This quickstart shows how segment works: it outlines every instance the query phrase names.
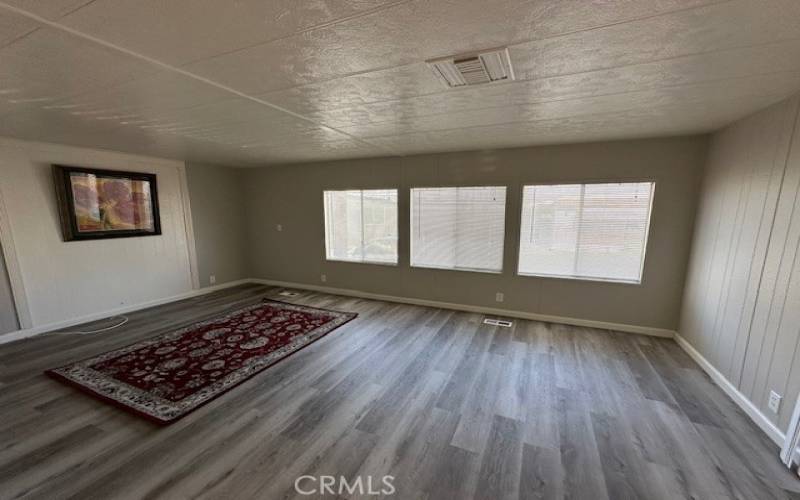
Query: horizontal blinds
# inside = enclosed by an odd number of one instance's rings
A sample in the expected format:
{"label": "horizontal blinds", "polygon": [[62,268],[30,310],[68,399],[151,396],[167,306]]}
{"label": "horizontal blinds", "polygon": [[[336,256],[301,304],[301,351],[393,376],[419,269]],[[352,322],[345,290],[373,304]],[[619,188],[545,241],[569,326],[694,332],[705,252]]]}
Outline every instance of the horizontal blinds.
{"label": "horizontal blinds", "polygon": [[340,260],[358,262],[397,263],[397,190],[348,190],[346,191],[324,191],[324,198],[326,256],[328,260]]}
{"label": "horizontal blinds", "polygon": [[524,186],[520,241],[519,268],[521,274],[600,279],[631,282],[640,282],[648,232],[654,184],[649,182],[636,183],[580,184]]}
{"label": "horizontal blinds", "polygon": [[411,266],[500,272],[502,268],[505,216],[506,187],[491,187],[416,188],[411,190]]}

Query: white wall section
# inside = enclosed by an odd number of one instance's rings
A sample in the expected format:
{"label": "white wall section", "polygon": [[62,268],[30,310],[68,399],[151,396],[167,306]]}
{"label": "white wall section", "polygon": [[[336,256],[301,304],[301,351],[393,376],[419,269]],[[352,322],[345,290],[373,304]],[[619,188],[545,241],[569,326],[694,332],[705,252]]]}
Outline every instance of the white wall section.
{"label": "white wall section", "polygon": [[[37,327],[178,295],[192,290],[189,240],[185,221],[182,180],[183,162],[143,157],[106,151],[6,139],[0,139],[0,187],[6,215],[4,226],[9,232],[3,239],[4,248],[13,247],[13,252],[6,252],[14,261],[12,274],[17,272],[24,286],[24,303],[27,311],[19,311],[23,328]],[[128,238],[66,242],[62,241],[51,167],[53,163],[100,168],[149,172],[157,175],[162,229],[163,235]]]}

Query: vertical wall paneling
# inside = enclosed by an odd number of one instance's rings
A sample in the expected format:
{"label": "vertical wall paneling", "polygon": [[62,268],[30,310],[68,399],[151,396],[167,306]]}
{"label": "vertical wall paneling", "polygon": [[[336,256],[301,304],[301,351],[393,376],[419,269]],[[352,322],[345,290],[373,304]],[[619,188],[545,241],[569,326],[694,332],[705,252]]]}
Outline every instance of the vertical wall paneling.
{"label": "vertical wall paneling", "polygon": [[[733,124],[714,135],[702,187],[682,310],[680,333],[769,419],[785,431],[800,387],[797,354],[800,335],[800,269],[798,247],[800,239],[800,131],[797,127],[800,97],[796,96]],[[767,403],[771,389],[784,396],[784,403],[777,415],[768,410]]]}
{"label": "vertical wall paneling", "polygon": [[[0,244],[3,248],[6,272],[9,280],[9,284],[16,308],[17,320],[21,328],[31,328],[33,325],[27,299],[26,289],[20,268],[9,215],[3,194],[2,183],[0,183]],[[14,156],[0,155],[0,171],[4,171],[6,163],[13,160]]]}
{"label": "vertical wall paneling", "polygon": [[7,272],[6,263],[2,247],[2,242],[0,242],[0,334],[18,330],[19,326],[18,318],[12,290],[10,285],[9,276]]}

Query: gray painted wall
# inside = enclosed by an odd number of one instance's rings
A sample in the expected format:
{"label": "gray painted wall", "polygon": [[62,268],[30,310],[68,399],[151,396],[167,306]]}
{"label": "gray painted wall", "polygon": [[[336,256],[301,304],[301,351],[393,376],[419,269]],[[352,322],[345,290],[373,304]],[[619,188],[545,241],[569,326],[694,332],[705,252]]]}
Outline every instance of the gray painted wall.
{"label": "gray painted wall", "polygon": [[249,277],[245,260],[247,231],[245,208],[242,196],[243,191],[241,170],[228,167],[194,163],[189,163],[186,168],[199,273],[201,287],[209,286],[209,275],[215,275],[217,284],[233,281]]}
{"label": "gray painted wall", "polygon": [[[704,179],[684,297],[680,333],[769,418],[783,430],[787,428],[794,403],[800,390],[800,256],[798,250],[800,239],[800,127],[797,123],[800,100],[798,95],[734,124],[713,135],[708,166]],[[784,395],[784,402],[777,416],[766,407],[770,389]]]}
{"label": "gray painted wall", "polygon": [[0,246],[0,334],[18,330],[19,328],[18,320],[14,301],[7,272],[4,255]]}
{"label": "gray painted wall", "polygon": [[[250,270],[253,277],[321,285],[320,274],[327,274],[327,286],[399,296],[529,312],[675,330],[677,325],[701,171],[706,158],[707,136],[514,149],[266,167],[244,171]],[[655,179],[656,189],[643,281],[638,285],[516,276],[521,190],[523,184],[543,182],[617,181]],[[409,187],[445,185],[508,185],[504,269],[502,274],[411,268],[409,264]],[[322,193],[324,189],[399,187],[399,266],[330,262],[325,261]],[[505,292],[505,302],[495,303],[495,292]],[[284,231],[275,230],[279,223]]]}

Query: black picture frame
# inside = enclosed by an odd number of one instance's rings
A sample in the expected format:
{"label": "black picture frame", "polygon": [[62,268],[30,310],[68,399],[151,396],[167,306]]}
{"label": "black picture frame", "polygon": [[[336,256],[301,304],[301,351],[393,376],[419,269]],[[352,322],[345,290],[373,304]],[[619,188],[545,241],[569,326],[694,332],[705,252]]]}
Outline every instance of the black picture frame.
{"label": "black picture frame", "polygon": [[[161,228],[156,174],[102,169],[52,164],[55,188],[63,238],[64,241],[76,241],[102,239],[161,235]],[[153,220],[153,229],[119,229],[88,231],[79,229],[77,219],[71,179],[73,173],[88,175],[93,175],[100,178],[109,178],[148,182],[150,194],[150,207]]]}

